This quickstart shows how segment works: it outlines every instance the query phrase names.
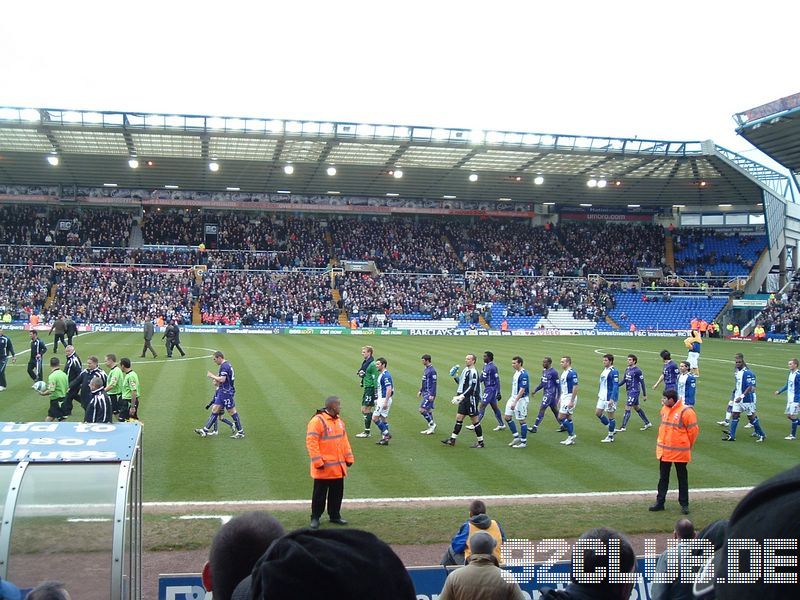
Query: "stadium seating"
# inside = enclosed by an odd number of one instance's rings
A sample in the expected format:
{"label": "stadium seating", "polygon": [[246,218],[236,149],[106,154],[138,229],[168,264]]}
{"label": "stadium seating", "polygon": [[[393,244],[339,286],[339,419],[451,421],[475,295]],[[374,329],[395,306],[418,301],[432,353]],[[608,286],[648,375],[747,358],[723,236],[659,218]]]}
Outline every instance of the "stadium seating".
{"label": "stadium seating", "polygon": [[711,230],[692,230],[682,229],[674,235],[676,246],[675,258],[676,270],[682,274],[704,274],[709,272],[713,275],[733,277],[748,275],[767,243],[765,235],[727,235]]}
{"label": "stadium seating", "polygon": [[[671,302],[644,302],[640,293],[620,292],[615,295],[616,307],[609,312],[611,319],[615,321],[622,330],[628,331],[632,322],[638,331],[688,329],[690,321],[696,317],[710,322],[714,320],[727,302],[727,297],[717,297],[707,298],[703,296],[673,296]],[[616,330],[606,322],[599,322],[597,328],[597,332],[607,332]]]}

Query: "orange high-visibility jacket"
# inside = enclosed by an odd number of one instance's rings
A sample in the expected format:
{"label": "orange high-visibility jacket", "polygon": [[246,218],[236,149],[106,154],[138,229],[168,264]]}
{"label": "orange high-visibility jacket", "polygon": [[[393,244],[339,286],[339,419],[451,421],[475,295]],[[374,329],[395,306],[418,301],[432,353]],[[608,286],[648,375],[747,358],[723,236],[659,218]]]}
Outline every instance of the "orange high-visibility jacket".
{"label": "orange high-visibility jacket", "polygon": [[699,433],[699,428],[696,415],[692,408],[684,405],[683,401],[679,400],[673,407],[662,406],[660,414],[661,418],[657,441],[656,455],[658,459],[669,462],[679,462],[688,463],[691,459],[691,450]]}
{"label": "orange high-visibility jacket", "polygon": [[347,476],[347,466],[353,464],[354,458],[345,429],[345,425],[342,419],[338,417],[334,418],[323,410],[319,410],[315,416],[308,422],[306,444],[310,460],[310,474],[313,479],[338,479]]}

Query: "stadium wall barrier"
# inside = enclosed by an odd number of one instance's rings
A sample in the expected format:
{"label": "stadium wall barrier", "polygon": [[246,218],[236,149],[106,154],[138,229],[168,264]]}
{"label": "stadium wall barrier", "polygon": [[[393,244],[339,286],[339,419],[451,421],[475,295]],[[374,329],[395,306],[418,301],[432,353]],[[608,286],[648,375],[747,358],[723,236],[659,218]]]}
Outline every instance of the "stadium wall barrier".
{"label": "stadium wall barrier", "polygon": [[[564,589],[569,576],[571,564],[567,562],[554,563],[549,564],[538,562],[526,567],[519,566],[503,569],[514,574],[514,579],[518,582],[526,598],[535,599],[540,597],[542,588]],[[158,587],[158,600],[212,600],[212,593],[204,591],[200,574],[159,574]],[[440,566],[430,567],[409,567],[408,571],[413,582],[418,600],[438,600],[450,569]],[[639,557],[636,564],[637,579],[630,597],[639,600],[650,600],[651,580],[645,576],[645,558]],[[655,559],[651,559],[649,569],[654,570]]]}
{"label": "stadium wall barrier", "polygon": [[[565,336],[662,337],[689,336],[689,330],[638,331],[634,333],[626,331],[600,332],[596,330],[543,328],[539,329],[518,329],[506,331],[462,328],[442,329],[423,327],[406,329],[384,328],[369,328],[351,329],[343,327],[324,327],[280,325],[247,327],[231,325],[180,325],[181,333],[200,333],[262,335],[328,335],[393,336],[418,335],[429,336]],[[111,332],[142,333],[142,325],[106,324],[78,324],[78,333],[95,332]],[[32,327],[27,323],[18,322],[3,325],[4,330],[34,330],[46,332],[50,330],[50,325],[40,325]],[[163,333],[164,328],[155,327],[155,334]],[[751,341],[746,338],[727,338],[743,341]],[[778,335],[774,341],[779,342]]]}

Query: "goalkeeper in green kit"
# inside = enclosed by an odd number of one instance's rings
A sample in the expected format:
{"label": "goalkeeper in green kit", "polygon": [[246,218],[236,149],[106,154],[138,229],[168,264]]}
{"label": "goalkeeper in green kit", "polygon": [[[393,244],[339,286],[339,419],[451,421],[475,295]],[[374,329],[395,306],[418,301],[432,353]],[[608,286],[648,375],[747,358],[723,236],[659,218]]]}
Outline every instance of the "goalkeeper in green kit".
{"label": "goalkeeper in green kit", "polygon": [[376,398],[376,391],[378,372],[373,356],[374,349],[370,346],[364,346],[361,350],[363,361],[358,373],[357,373],[361,379],[361,387],[363,388],[362,401],[362,413],[364,417],[364,431],[356,435],[357,438],[367,438],[371,436],[372,415],[373,415]]}

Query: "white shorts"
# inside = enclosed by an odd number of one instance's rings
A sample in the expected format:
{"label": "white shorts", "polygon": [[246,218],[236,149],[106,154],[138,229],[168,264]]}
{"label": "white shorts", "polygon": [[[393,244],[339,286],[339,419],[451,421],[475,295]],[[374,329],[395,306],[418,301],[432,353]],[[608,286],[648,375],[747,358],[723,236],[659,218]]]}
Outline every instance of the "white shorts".
{"label": "white shorts", "polygon": [[596,406],[597,410],[602,410],[609,413],[617,411],[617,402],[612,400],[608,400],[604,398],[598,398]]}
{"label": "white shorts", "polygon": [[527,419],[529,401],[529,397],[525,396],[518,400],[514,409],[511,408],[512,398],[508,398],[505,408],[504,416],[508,416],[520,421]]}
{"label": "white shorts", "polygon": [[572,394],[562,394],[560,398],[559,407],[559,412],[562,414],[573,414],[574,410],[577,405],[577,399],[574,405],[570,409],[569,405],[572,401]]}
{"label": "white shorts", "polygon": [[737,402],[734,400],[732,407],[732,412],[737,413],[744,414],[750,416],[756,413],[756,402],[750,402],[746,403],[742,402]]}
{"label": "white shorts", "polygon": [[698,352],[688,352],[687,360],[689,364],[691,369],[697,369],[699,362],[699,356],[700,356]]}
{"label": "white shorts", "polygon": [[797,415],[800,410],[800,403],[792,401],[788,401],[786,407],[785,414],[791,416]]}
{"label": "white shorts", "polygon": [[[379,398],[376,400],[375,409],[373,414],[382,417],[387,418],[392,404],[392,398],[385,400]],[[381,406],[385,406],[385,408],[381,408]]]}

